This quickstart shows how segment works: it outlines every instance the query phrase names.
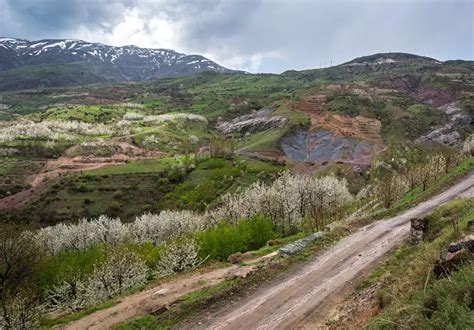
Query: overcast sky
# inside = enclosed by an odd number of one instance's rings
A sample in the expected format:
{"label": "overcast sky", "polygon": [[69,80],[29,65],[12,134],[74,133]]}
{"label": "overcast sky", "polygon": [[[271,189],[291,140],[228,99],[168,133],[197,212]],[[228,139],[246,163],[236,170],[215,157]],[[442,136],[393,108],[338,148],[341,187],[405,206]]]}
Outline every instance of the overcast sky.
{"label": "overcast sky", "polygon": [[229,68],[242,69],[254,72],[280,72],[290,69],[316,68],[322,65],[337,64],[359,56],[380,52],[399,51],[434,57],[441,60],[474,58],[474,0],[326,0],[158,0],[152,1],[120,0],[0,0],[0,36],[23,38],[33,40],[45,38],[73,38],[119,46],[132,44],[142,47],[169,48],[186,53],[202,54]]}

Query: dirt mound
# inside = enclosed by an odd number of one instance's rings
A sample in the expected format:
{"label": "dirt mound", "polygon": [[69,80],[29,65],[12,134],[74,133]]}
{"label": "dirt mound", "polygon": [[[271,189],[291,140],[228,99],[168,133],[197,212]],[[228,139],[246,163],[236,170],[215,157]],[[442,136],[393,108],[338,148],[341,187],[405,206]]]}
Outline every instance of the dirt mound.
{"label": "dirt mound", "polygon": [[322,112],[317,115],[311,117],[312,127],[331,131],[336,134],[348,137],[366,140],[370,141],[376,144],[382,145],[383,143],[382,139],[380,135],[381,124],[379,120],[362,116],[351,117],[346,115],[335,114],[328,112]]}
{"label": "dirt mound", "polygon": [[302,101],[295,101],[288,104],[292,110],[301,112],[305,113],[309,115],[312,122],[312,116],[320,113],[327,99],[327,95],[309,95],[305,97]]}

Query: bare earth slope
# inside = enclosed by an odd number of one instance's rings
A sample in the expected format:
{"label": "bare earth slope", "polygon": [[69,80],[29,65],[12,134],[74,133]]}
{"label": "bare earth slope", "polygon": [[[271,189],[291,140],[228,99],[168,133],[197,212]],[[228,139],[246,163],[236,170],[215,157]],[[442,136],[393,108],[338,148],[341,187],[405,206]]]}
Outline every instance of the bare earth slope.
{"label": "bare earth slope", "polygon": [[269,288],[255,295],[239,306],[233,306],[227,314],[203,323],[201,328],[222,329],[279,329],[293,327],[304,327],[304,318],[312,312],[332,293],[340,289],[380,257],[389,251],[408,235],[410,226],[410,219],[430,212],[444,203],[457,197],[474,197],[474,173],[472,173],[461,182],[442,193],[395,217],[377,222],[362,228],[352,235],[345,238],[287,280]]}

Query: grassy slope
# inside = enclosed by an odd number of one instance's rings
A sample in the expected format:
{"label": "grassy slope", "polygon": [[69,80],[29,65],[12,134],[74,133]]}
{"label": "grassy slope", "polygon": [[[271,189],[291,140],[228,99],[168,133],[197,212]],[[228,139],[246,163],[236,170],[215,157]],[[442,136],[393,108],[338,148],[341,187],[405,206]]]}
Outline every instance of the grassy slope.
{"label": "grassy slope", "polygon": [[[423,243],[419,246],[406,244],[393,253],[384,263],[360,285],[365,286],[379,281],[380,288],[377,294],[382,310],[381,314],[369,322],[369,328],[455,328],[460,329],[474,326],[474,319],[472,313],[472,292],[474,276],[474,261],[465,264],[449,278],[437,277],[433,272],[433,267],[442,250],[451,243],[467,234],[466,224],[474,215],[474,199],[452,201],[428,217],[428,230]],[[457,224],[457,229],[453,229],[450,222],[454,220]]]}
{"label": "grassy slope", "polygon": [[46,193],[23,209],[3,211],[0,215],[4,221],[21,223],[38,224],[47,225],[62,221],[75,221],[83,217],[97,217],[102,214],[120,217],[123,221],[130,221],[145,212],[158,212],[165,208],[203,210],[218,199],[221,194],[247,186],[258,180],[269,181],[284,167],[250,159],[236,158],[232,160],[214,159],[199,161],[194,170],[190,169],[189,175],[183,172],[183,159],[163,158],[164,159],[133,161],[129,163],[90,171],[82,175],[62,179],[51,184]]}

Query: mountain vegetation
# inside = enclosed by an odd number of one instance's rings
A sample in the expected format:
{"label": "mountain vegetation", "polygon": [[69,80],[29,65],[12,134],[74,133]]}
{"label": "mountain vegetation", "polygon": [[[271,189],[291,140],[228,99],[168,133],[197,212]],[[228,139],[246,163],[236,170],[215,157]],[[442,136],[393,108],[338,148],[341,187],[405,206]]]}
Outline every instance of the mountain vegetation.
{"label": "mountain vegetation", "polygon": [[237,72],[223,67],[214,62],[199,55],[187,55],[166,49],[149,49],[132,46],[117,47],[77,40],[43,40],[33,41],[11,38],[0,38],[0,91],[8,90],[88,84],[96,83],[130,81],[141,81],[169,77],[175,77],[192,75],[204,71],[212,71],[222,73],[230,73]]}
{"label": "mountain vegetation", "polygon": [[[280,74],[249,74],[228,70],[200,56],[179,54],[173,51],[108,46],[73,40],[43,40],[36,42],[4,38],[0,40],[0,220],[0,328],[35,328],[65,314],[82,312],[160,281],[200,267],[219,267],[233,255],[258,250],[269,251],[284,243],[321,230],[349,216],[366,217],[388,214],[408,207],[473,167],[474,62],[439,60],[403,53],[374,54],[333,67],[316,70],[290,71]],[[409,322],[390,308],[385,314],[396,322]],[[438,288],[429,289],[437,302]]]}

